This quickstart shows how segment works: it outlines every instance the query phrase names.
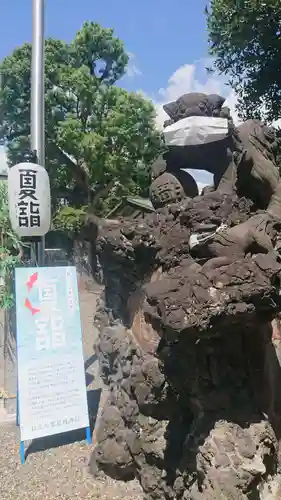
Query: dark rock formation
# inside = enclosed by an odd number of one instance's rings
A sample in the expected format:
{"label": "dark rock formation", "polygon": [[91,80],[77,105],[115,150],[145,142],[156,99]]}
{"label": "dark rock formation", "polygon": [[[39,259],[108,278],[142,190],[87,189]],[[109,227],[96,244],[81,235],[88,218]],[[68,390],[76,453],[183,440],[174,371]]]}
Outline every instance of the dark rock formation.
{"label": "dark rock formation", "polygon": [[198,116],[217,117],[221,116],[229,118],[229,108],[221,108],[225,101],[225,99],[218,95],[214,94],[207,95],[202,93],[189,93],[181,96],[175,101],[164,105],[163,108],[173,122],[180,120],[180,119],[192,116]]}
{"label": "dark rock formation", "polygon": [[[93,237],[104,277],[104,291],[95,320],[101,334],[96,349],[104,382],[109,386],[109,394],[97,432],[97,444],[91,458],[91,470],[101,469],[111,477],[126,481],[136,477],[140,481],[147,499],[222,500],[267,500],[281,498],[280,461],[281,414],[281,331],[279,318],[281,305],[280,218],[280,179],[275,160],[276,141],[274,133],[258,122],[245,122],[240,129],[230,128],[228,139],[202,147],[170,148],[153,167],[154,178],[150,195],[157,210],[138,222],[103,222],[91,217],[87,222],[87,231],[93,223]],[[169,114],[174,121],[195,112],[207,116],[225,116],[232,122],[226,111],[222,109],[223,99],[192,94],[169,106]],[[214,174],[214,187],[209,187],[199,196],[193,180],[186,178],[186,186],[178,173],[186,165],[195,168],[206,168]]]}

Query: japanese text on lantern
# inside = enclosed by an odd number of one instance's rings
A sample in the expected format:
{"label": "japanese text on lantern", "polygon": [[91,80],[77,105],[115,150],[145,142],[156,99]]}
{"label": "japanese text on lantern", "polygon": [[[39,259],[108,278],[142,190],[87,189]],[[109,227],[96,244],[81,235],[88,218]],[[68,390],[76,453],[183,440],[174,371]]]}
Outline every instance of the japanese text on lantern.
{"label": "japanese text on lantern", "polygon": [[20,177],[19,181],[20,185],[18,206],[19,220],[19,227],[40,227],[40,204],[38,199],[36,196],[36,184],[37,180],[36,177],[37,171],[32,169],[20,169]]}
{"label": "japanese text on lantern", "polygon": [[58,307],[57,286],[55,282],[49,282],[39,287],[40,316],[35,319],[36,337],[36,350],[40,351],[42,350],[55,349],[66,346],[66,337],[63,318],[59,308]]}

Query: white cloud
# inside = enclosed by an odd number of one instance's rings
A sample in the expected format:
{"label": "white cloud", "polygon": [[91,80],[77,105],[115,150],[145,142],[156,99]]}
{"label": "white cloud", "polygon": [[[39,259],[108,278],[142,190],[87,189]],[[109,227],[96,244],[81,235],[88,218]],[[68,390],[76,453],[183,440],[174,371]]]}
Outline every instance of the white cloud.
{"label": "white cloud", "polygon": [[[191,64],[186,64],[181,66],[172,74],[167,83],[167,86],[159,89],[157,93],[152,97],[157,113],[156,123],[159,128],[162,129],[164,121],[170,119],[163,109],[163,104],[175,100],[183,94],[191,92],[200,92],[208,94],[215,93],[219,94],[226,98],[224,105],[229,107],[235,125],[238,125],[242,122],[238,115],[236,108],[238,101],[234,91],[226,84],[223,78],[215,74],[209,75],[205,68],[211,65],[211,59],[203,59]],[[212,184],[213,179],[211,174],[205,171],[195,170],[188,170],[196,180],[200,191],[205,185]],[[281,118],[271,124],[277,127],[281,127]]]}
{"label": "white cloud", "polygon": [[[193,64],[185,64],[178,68],[170,77],[165,88],[160,88],[156,94],[152,99],[154,101],[157,112],[157,124],[161,129],[164,121],[169,118],[162,108],[163,104],[175,100],[183,94],[191,92],[200,92],[208,94],[215,93],[222,95],[226,99],[224,105],[230,108],[232,119],[237,126],[241,121],[235,108],[238,103],[238,99],[234,91],[228,86],[223,78],[215,74],[209,76],[205,68],[211,65],[212,59],[206,58],[197,61]],[[281,118],[271,124],[275,126],[281,126]]]}
{"label": "white cloud", "polygon": [[239,117],[236,108],[237,103],[238,105],[238,99],[234,91],[231,89],[228,95],[224,104],[224,106],[226,106],[230,108],[230,112],[234,123],[235,125],[239,125],[242,121]]}
{"label": "white cloud", "polygon": [[157,112],[157,125],[162,128],[164,120],[169,118],[162,108],[163,104],[175,100],[183,94],[191,92],[200,92],[208,94],[216,93],[221,95],[226,98],[226,103],[230,108],[234,119],[236,122],[238,118],[237,113],[234,108],[237,102],[234,92],[226,85],[224,79],[215,75],[208,75],[205,67],[211,64],[209,59],[203,59],[192,64],[186,64],[180,67],[171,75],[165,88],[160,88],[157,93],[153,98]]}
{"label": "white cloud", "polygon": [[[211,65],[211,60],[206,58],[195,62],[194,64],[186,64],[181,66],[172,74],[167,83],[166,87],[160,88],[156,94],[151,97],[155,105],[157,115],[156,122],[157,126],[162,129],[164,121],[170,118],[163,109],[163,104],[175,100],[183,94],[191,92],[200,92],[208,94],[214,93],[219,94],[226,98],[224,105],[229,107],[235,124],[237,125],[241,122],[235,109],[237,102],[237,98],[234,92],[230,87],[226,85],[223,78],[214,74],[209,75],[205,68]],[[188,170],[196,180],[200,192],[205,185],[213,184],[213,177],[209,172],[197,170]],[[148,97],[145,93],[140,91],[144,97]]]}
{"label": "white cloud", "polygon": [[[157,116],[156,122],[158,127],[162,129],[164,121],[169,118],[163,109],[163,104],[175,100],[183,94],[191,92],[200,92],[208,94],[216,93],[226,97],[226,101],[225,105],[229,106],[233,117],[236,123],[238,120],[238,116],[234,109],[237,100],[233,91],[226,86],[222,78],[214,75],[209,75],[205,69],[210,64],[210,60],[206,59],[202,59],[194,64],[186,64],[180,67],[171,75],[165,88],[161,88],[153,98],[154,103],[156,108]],[[209,172],[202,170],[188,170],[196,180],[200,193],[204,186],[212,184],[213,180],[213,176]]]}
{"label": "white cloud", "polygon": [[135,62],[136,57],[134,53],[129,52],[128,54],[129,58],[129,62],[127,67],[125,77],[134,78],[135,76],[139,76],[143,74],[142,73],[140,69],[138,67]]}

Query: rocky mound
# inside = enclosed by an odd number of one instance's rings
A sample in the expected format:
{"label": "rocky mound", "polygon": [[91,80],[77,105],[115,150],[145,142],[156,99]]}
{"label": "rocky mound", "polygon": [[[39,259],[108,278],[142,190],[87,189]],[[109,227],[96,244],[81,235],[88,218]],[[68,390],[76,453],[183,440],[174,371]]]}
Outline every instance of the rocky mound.
{"label": "rocky mound", "polygon": [[[279,254],[281,213],[280,197],[281,185],[275,157],[278,142],[273,131],[257,121],[245,122],[236,130],[221,97],[194,94],[185,96],[165,108],[171,119],[165,130],[184,120],[185,141],[193,144],[167,146],[166,152],[152,167],[151,199],[157,211],[134,224],[124,221],[94,221],[92,232],[104,277],[104,294],[95,320],[101,332],[97,349],[102,376],[110,391],[97,432],[97,443],[91,459],[92,472],[99,468],[112,477],[125,481],[138,477],[147,499],[238,499],[259,500],[271,491],[271,498],[280,498],[281,488],[279,481],[280,461],[281,385],[279,316],[281,304],[280,284],[281,266]],[[199,195],[194,179],[180,173],[182,168],[206,169],[214,174],[214,184]],[[227,136],[207,142],[209,122],[212,135],[217,122],[213,119],[227,120]],[[204,116],[204,126],[189,119]],[[205,144],[195,144],[203,134]]]}

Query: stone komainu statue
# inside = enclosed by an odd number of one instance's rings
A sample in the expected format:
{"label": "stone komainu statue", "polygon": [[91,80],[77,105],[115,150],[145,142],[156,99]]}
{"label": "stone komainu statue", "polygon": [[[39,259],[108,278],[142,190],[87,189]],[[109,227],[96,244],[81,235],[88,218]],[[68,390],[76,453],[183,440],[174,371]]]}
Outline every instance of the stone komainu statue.
{"label": "stone komainu statue", "polygon": [[[170,118],[165,129],[194,116],[227,121],[227,132],[224,138],[209,143],[167,147],[165,152],[152,166],[151,200],[156,210],[140,221],[111,224],[95,224],[95,247],[103,270],[105,288],[95,320],[101,333],[96,348],[103,379],[110,389],[96,432],[97,443],[91,459],[91,472],[99,468],[112,477],[122,480],[139,479],[147,499],[181,499],[188,500],[281,498],[280,462],[281,398],[280,274],[281,184],[276,159],[279,144],[275,132],[258,121],[250,120],[235,128],[222,97],[200,94],[187,94],[164,107]],[[183,169],[205,169],[213,174],[213,185],[205,188],[200,196],[194,178]]]}

